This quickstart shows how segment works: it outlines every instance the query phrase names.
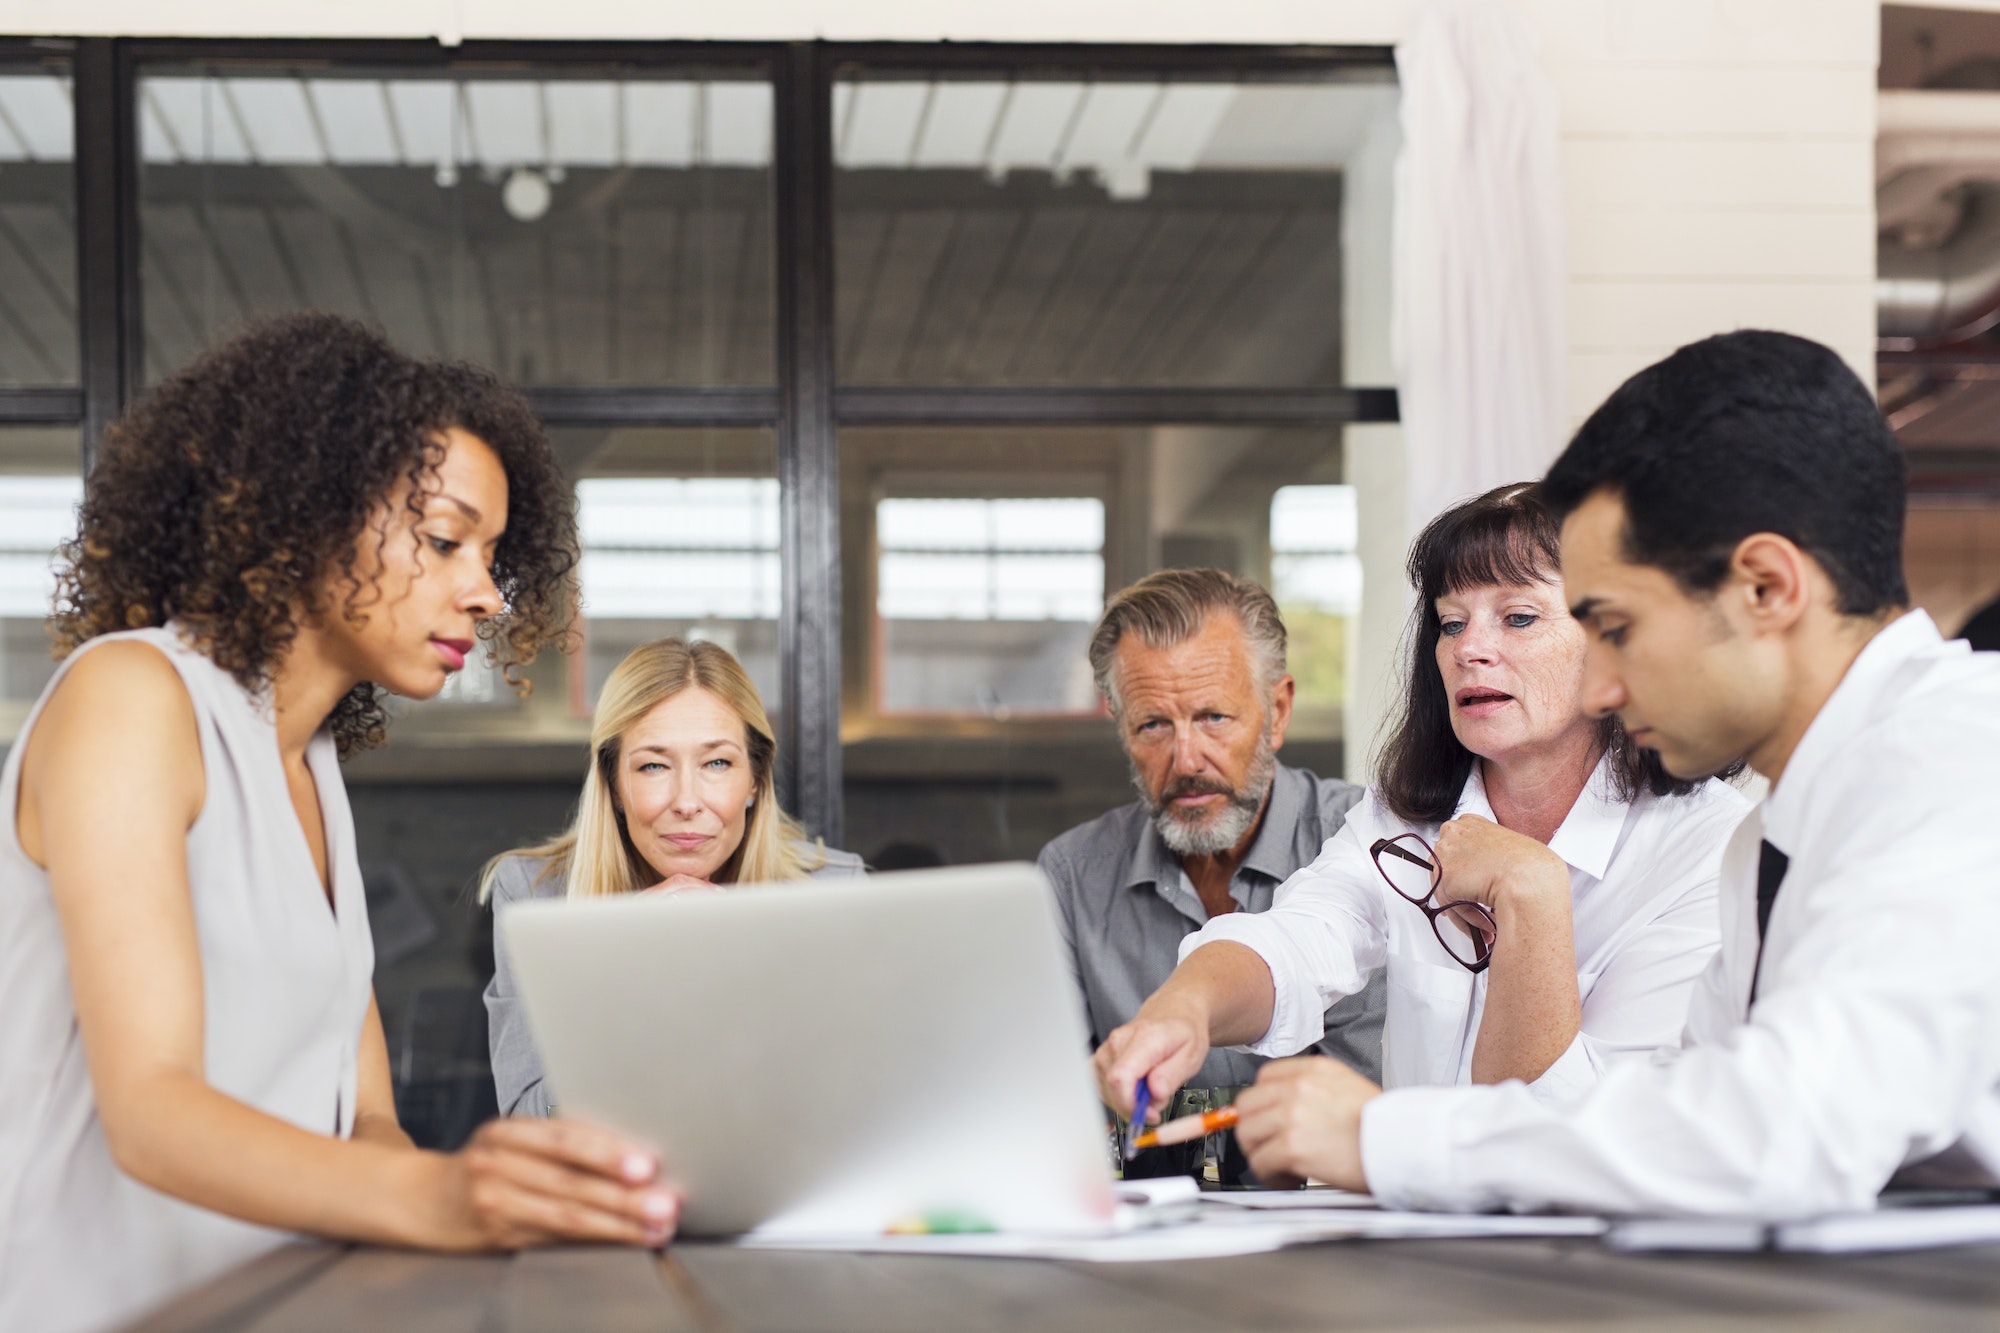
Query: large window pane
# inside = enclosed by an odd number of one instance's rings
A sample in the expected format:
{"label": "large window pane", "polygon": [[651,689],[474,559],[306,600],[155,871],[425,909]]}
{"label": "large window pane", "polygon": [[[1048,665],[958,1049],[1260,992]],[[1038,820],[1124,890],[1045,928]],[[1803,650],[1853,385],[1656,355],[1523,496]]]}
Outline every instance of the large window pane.
{"label": "large window pane", "polygon": [[74,127],[70,79],[62,67],[0,66],[0,387],[69,386],[80,382],[75,206]]}
{"label": "large window pane", "polygon": [[579,525],[584,550],[580,574],[587,648],[578,687],[584,708],[593,705],[605,678],[633,647],[668,634],[715,641],[740,659],[772,712],[779,707],[778,625],[780,612],[779,511],[775,437],[765,430],[676,430],[559,431],[559,444],[578,469]]}
{"label": "large window pane", "polygon": [[83,487],[75,427],[14,427],[0,430],[0,745],[10,741],[27,704],[40,695],[55,667],[44,623],[51,612],[55,585],[54,557],[57,546],[74,534]]}
{"label": "large window pane", "polygon": [[878,550],[876,612],[880,626],[881,658],[875,681],[878,707],[882,713],[978,713],[1002,717],[1031,713],[1089,713],[1095,710],[1088,673],[1077,669],[1079,651],[1103,602],[1104,501],[1097,498],[892,498],[879,499],[874,508]]}
{"label": "large window pane", "polygon": [[1348,631],[1361,606],[1361,566],[1358,554],[1358,494],[1350,485],[1312,484],[1281,486],[1272,497],[1269,533],[1271,572],[1269,586],[1287,625],[1292,671],[1297,682],[1296,705],[1309,727],[1337,714],[1346,701]]}
{"label": "large window pane", "polygon": [[507,73],[156,68],[140,79],[142,276],[147,376],[157,379],[251,315],[302,307],[343,312],[381,325],[403,348],[475,359],[524,384],[764,384],[774,374],[770,85],[725,74],[511,70]]}
{"label": "large window pane", "polygon": [[843,733],[848,843],[869,858],[899,842],[954,863],[1031,856],[1054,834],[1132,799],[1125,760],[1095,692],[1085,654],[1090,632],[1107,596],[1154,569],[1214,565],[1263,583],[1277,595],[1292,637],[1291,670],[1300,683],[1298,710],[1283,752],[1286,761],[1329,775],[1340,774],[1348,624],[1360,608],[1355,529],[1360,496],[1343,482],[1342,433],[1334,429],[1100,428],[985,429],[908,428],[844,430],[841,443],[845,612]]}
{"label": "large window pane", "polygon": [[1395,98],[1394,88],[1378,82],[1238,82],[1223,76],[1093,79],[899,77],[859,72],[835,85],[836,262],[839,374],[848,382],[874,384],[1081,385],[1331,385],[1339,382],[1341,170],[1370,120]]}

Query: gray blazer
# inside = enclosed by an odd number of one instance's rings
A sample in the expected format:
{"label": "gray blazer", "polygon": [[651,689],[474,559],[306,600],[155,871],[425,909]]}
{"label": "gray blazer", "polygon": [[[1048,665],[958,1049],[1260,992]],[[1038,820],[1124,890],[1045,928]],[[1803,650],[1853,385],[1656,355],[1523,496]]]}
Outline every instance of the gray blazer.
{"label": "gray blazer", "polygon": [[[484,993],[489,1019],[489,1045],[499,1108],[504,1115],[553,1115],[553,1106],[504,946],[495,938],[495,974]],[[557,898],[566,894],[566,877],[557,874],[536,880],[545,862],[524,856],[511,856],[502,861],[494,872],[491,904],[496,916],[511,904],[533,898]],[[828,847],[825,863],[808,877],[822,879],[858,877],[866,872],[860,856]]]}

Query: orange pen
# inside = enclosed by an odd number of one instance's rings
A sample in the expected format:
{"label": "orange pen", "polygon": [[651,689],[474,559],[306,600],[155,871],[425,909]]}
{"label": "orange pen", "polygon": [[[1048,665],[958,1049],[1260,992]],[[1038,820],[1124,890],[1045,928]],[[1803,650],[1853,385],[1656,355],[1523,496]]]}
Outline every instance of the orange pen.
{"label": "orange pen", "polygon": [[1139,1136],[1135,1141],[1135,1148],[1148,1148],[1187,1142],[1214,1132],[1234,1128],[1238,1120],[1238,1112],[1234,1104],[1197,1115],[1190,1115],[1166,1122]]}

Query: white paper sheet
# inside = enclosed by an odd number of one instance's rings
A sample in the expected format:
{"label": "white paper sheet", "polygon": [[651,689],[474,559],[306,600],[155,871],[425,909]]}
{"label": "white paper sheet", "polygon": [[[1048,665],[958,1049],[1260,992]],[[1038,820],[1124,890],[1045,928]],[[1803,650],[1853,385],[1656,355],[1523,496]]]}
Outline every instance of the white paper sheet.
{"label": "white paper sheet", "polygon": [[738,1243],[750,1248],[1052,1259],[1091,1262],[1143,1262],[1250,1254],[1321,1241],[1360,1239],[1460,1238],[1502,1236],[1594,1236],[1604,1231],[1604,1221],[1594,1218],[1389,1212],[1366,1208],[1342,1207],[1327,1211],[1253,1209],[1206,1209],[1193,1221],[1098,1236],[1059,1236],[1007,1233],[850,1237],[816,1239],[743,1237]]}

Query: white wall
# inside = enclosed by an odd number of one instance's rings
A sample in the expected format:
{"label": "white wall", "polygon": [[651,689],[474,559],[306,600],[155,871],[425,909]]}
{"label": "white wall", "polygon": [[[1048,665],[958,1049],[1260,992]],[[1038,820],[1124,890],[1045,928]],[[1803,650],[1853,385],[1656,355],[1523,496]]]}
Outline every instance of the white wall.
{"label": "white wall", "polygon": [[1562,95],[1571,256],[1570,403],[1578,420],[1632,371],[1685,342],[1718,330],[1749,326],[1794,330],[1832,345],[1873,384],[1875,235],[1873,177],[1879,6],[1872,0],[1524,0],[1544,37],[1550,70]]}

